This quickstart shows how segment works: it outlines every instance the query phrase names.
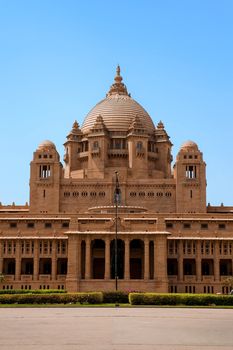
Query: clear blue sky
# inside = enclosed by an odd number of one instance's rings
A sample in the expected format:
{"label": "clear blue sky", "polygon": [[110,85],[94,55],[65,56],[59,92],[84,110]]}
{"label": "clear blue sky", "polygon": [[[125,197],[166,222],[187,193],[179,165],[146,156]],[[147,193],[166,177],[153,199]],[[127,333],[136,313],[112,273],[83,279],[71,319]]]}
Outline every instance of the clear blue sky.
{"label": "clear blue sky", "polygon": [[14,201],[18,204],[24,204],[29,199],[29,165],[34,151],[42,140],[49,139],[55,142],[62,159],[63,155],[63,142],[75,119],[81,124],[86,114],[107,92],[115,74],[116,65],[120,63],[124,80],[131,95],[149,112],[156,125],[159,120],[163,121],[173,144],[173,153],[174,159],[181,144],[188,139],[197,142],[207,164],[207,202],[216,205],[222,203],[233,206],[233,156],[232,152],[233,114],[233,0],[120,0],[116,1],[98,0],[73,1],[69,0],[29,0],[0,0],[0,143],[1,155],[0,188],[0,201],[6,205]]}

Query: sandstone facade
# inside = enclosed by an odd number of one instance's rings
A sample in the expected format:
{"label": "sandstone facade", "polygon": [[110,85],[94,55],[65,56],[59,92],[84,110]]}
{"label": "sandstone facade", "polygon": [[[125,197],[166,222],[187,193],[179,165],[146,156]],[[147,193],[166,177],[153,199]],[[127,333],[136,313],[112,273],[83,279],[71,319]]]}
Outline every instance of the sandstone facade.
{"label": "sandstone facade", "polygon": [[[196,143],[189,141],[183,143],[172,168],[171,141],[161,121],[155,127],[151,118],[142,106],[132,99],[124,84],[118,66],[115,80],[106,97],[93,108],[84,120],[82,128],[75,121],[65,143],[64,167],[53,141],[43,141],[34,153],[31,164],[30,183],[30,206],[0,206],[0,272],[5,276],[0,287],[6,289],[18,288],[27,289],[66,289],[70,291],[115,290],[115,238],[117,225],[118,286],[119,290],[131,290],[165,292],[189,292],[194,293],[229,292],[223,282],[227,276],[232,275],[233,223],[233,207],[206,207],[206,166],[203,156]],[[118,191],[117,214],[116,216],[116,187]]]}

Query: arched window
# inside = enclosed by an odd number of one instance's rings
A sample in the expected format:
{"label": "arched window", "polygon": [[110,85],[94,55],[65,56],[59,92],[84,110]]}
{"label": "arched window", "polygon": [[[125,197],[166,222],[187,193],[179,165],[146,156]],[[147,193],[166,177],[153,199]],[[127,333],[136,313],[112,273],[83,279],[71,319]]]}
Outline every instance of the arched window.
{"label": "arched window", "polygon": [[137,152],[138,151],[142,151],[143,147],[143,143],[140,141],[138,141],[136,145]]}
{"label": "arched window", "polygon": [[93,144],[93,150],[98,150],[99,146],[99,145],[98,141],[94,141]]}

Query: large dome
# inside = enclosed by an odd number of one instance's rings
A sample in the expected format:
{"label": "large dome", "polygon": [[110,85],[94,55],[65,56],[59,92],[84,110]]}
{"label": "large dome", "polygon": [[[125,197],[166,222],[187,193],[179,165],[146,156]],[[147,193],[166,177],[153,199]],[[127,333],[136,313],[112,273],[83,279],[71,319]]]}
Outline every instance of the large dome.
{"label": "large dome", "polygon": [[105,99],[99,102],[88,114],[85,119],[83,123],[82,128],[83,133],[88,133],[95,123],[98,116],[101,115],[106,126],[109,131],[114,131],[127,132],[132,123],[136,117],[145,128],[146,132],[150,134],[154,132],[155,128],[152,119],[142,106],[133,99],[129,95],[125,86],[122,82],[122,78],[120,75],[120,69],[118,65],[117,70],[117,74],[115,78],[115,83],[111,86],[110,90]]}

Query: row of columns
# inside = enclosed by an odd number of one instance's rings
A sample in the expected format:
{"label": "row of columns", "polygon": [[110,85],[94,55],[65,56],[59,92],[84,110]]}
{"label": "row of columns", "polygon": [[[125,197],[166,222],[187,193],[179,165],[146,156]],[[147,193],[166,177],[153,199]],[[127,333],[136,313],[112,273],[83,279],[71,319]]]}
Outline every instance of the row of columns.
{"label": "row of columns", "polygon": [[[81,243],[84,239],[86,248],[85,257],[85,279],[91,279],[91,242],[94,238],[91,237],[91,235],[82,239],[78,234],[70,234],[68,242],[68,275],[70,279],[80,278],[81,274]],[[166,266],[167,260],[166,235],[159,234],[153,237],[146,237],[140,236],[140,240],[144,241],[144,279],[148,280],[150,276],[150,258],[149,247],[150,241],[154,241],[154,278],[165,278],[167,275],[167,270]],[[133,240],[127,237],[121,238],[124,242],[124,250],[125,254],[124,259],[124,279],[130,279],[130,241]],[[105,244],[105,278],[106,280],[110,279],[111,274],[110,267],[111,269],[110,256],[110,245],[114,237],[109,236],[104,238]],[[14,258],[16,262],[15,269],[15,280],[20,280],[22,256],[21,251],[21,240],[16,238],[16,249]],[[33,280],[37,281],[39,277],[39,261],[40,257],[39,250],[39,240],[34,240],[33,265]],[[57,263],[56,240],[52,240],[52,252],[51,257],[52,261],[51,280],[55,280],[57,275]],[[0,241],[0,274],[3,270],[3,252],[2,241]]]}
{"label": "row of columns", "polygon": [[[125,255],[124,260],[124,279],[128,280],[129,278],[130,280],[130,242],[129,238],[125,238],[127,239],[124,239],[124,251]],[[86,245],[86,252],[85,273],[85,279],[90,279],[91,277],[91,241],[90,236],[86,241],[85,239]],[[111,239],[106,237],[105,242],[105,279],[110,279],[110,266],[111,268],[110,259],[110,249]],[[149,279],[149,240],[147,237],[144,241],[144,279]]]}
{"label": "row of columns", "polygon": [[[166,246],[166,235],[158,235],[154,237],[140,237],[144,242],[144,278],[145,280],[149,279],[150,274],[149,270],[149,242],[153,240],[154,244],[154,277],[158,278],[167,275],[166,266],[167,253]],[[81,239],[79,235],[72,234],[74,235],[69,235],[68,254],[68,274],[75,276],[81,276]],[[86,279],[91,279],[91,244],[92,238],[89,236],[84,239],[86,244],[85,278]],[[124,272],[124,279],[130,279],[130,240],[128,236],[123,239],[125,247]],[[112,239],[115,238],[109,236],[104,239],[105,243],[105,279],[110,279],[110,244]],[[33,266],[33,280],[38,280],[39,276],[39,240],[34,240]],[[16,248],[15,257],[16,261],[15,276],[15,280],[20,280],[21,270],[21,262],[22,258],[21,253],[21,241],[16,238]],[[196,261],[196,277],[197,281],[202,281],[202,276],[201,263],[202,259],[201,252],[201,241],[196,241],[197,246],[195,259]],[[183,243],[181,239],[178,243],[178,281],[184,281],[183,260]],[[219,252],[219,242],[216,240],[213,260],[214,262],[214,281],[220,281],[219,256],[217,252]],[[53,239],[52,246],[52,256],[51,254],[52,264],[51,279],[55,281],[57,273],[57,264],[56,241]],[[0,242],[0,274],[3,270],[3,247],[1,239]]]}
{"label": "row of columns", "polygon": [[[152,238],[148,237],[139,237],[144,243],[144,279],[149,279],[150,275],[150,260],[149,247],[150,241],[154,241],[154,278],[166,278],[167,274],[167,252],[166,235],[160,234]],[[70,280],[81,277],[81,241],[80,237],[76,234],[70,234],[68,244],[68,277]],[[85,279],[91,279],[92,260],[91,257],[91,240],[97,239],[89,236],[84,239],[85,243]],[[124,279],[126,280],[130,279],[130,237],[121,238],[124,242]],[[107,238],[99,237],[105,241],[105,274],[104,278],[107,280],[110,279],[111,273],[110,269],[111,265],[110,260],[110,246],[111,242],[115,238],[105,237]]]}
{"label": "row of columns", "polygon": [[[197,241],[195,261],[196,261],[196,280],[201,282],[202,278],[202,266],[201,245],[201,241]],[[184,277],[183,266],[183,261],[184,257],[183,252],[183,243],[181,239],[178,243],[178,281],[183,281]],[[214,263],[214,279],[216,282],[220,281],[220,270],[219,265],[220,267],[220,261],[219,256],[217,252],[219,252],[219,241],[216,241],[215,244],[214,255],[213,259]],[[233,270],[233,265],[232,268]]]}
{"label": "row of columns", "polygon": [[[15,280],[20,280],[21,272],[21,264],[22,260],[21,247],[21,242],[18,238],[16,241],[16,247],[15,256]],[[37,281],[39,277],[39,241],[35,239],[34,243],[33,262],[33,280]],[[51,259],[52,263],[51,278],[53,280],[55,280],[57,275],[57,259],[56,246],[56,242],[54,239],[52,242],[52,252]],[[2,241],[0,241],[0,273],[4,272],[3,271],[3,252]],[[25,254],[23,257],[26,258]]]}

